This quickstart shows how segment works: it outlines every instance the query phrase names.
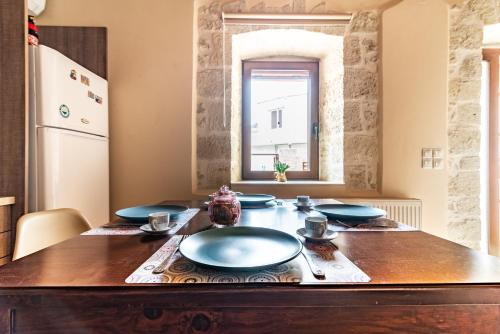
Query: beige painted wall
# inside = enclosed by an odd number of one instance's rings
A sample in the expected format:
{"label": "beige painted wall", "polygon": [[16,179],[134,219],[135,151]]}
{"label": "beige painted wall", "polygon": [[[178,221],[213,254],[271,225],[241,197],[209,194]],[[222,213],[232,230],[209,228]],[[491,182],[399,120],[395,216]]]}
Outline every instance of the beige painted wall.
{"label": "beige painted wall", "polygon": [[165,0],[134,1],[103,0],[48,0],[46,10],[37,21],[40,25],[104,26],[108,28],[108,64],[110,92],[110,119],[111,207],[112,211],[122,207],[144,203],[153,203],[165,199],[191,198],[191,97],[193,1]]}
{"label": "beige painted wall", "polygon": [[383,75],[383,176],[382,192],[386,196],[416,197],[423,200],[423,228],[428,232],[446,237],[447,205],[447,170],[425,170],[421,168],[421,149],[425,147],[441,147],[445,153],[447,145],[447,75],[448,47],[448,8],[444,1],[436,1],[406,0],[396,6],[389,9],[383,13],[382,71]]}

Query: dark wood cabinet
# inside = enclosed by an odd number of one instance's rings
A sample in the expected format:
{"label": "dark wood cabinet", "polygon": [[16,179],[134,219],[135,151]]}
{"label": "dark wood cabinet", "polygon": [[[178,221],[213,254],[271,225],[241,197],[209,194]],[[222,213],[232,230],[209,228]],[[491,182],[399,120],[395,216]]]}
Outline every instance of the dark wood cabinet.
{"label": "dark wood cabinet", "polygon": [[[14,222],[25,213],[26,167],[26,130],[27,110],[26,55],[27,41],[26,30],[27,20],[24,0],[0,0],[0,140],[0,199],[5,196],[13,196],[17,199],[11,210],[12,218]],[[2,241],[7,237],[11,237],[10,244],[13,244],[15,236],[15,229],[10,227],[11,235],[4,235]],[[0,230],[4,228],[0,222]],[[0,221],[1,217],[4,213],[0,212]]]}
{"label": "dark wood cabinet", "polygon": [[14,197],[0,197],[0,266],[10,261],[12,252],[13,238],[13,232],[12,232],[14,228],[12,212],[15,201]]}
{"label": "dark wood cabinet", "polygon": [[40,44],[53,48],[101,77],[107,79],[107,29],[104,27],[80,27],[58,26],[39,26]]}

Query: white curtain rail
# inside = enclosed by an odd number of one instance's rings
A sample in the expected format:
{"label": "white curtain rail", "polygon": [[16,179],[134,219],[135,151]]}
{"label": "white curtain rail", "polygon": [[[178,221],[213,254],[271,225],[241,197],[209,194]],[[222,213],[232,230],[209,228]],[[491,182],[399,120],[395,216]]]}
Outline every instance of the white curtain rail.
{"label": "white curtain rail", "polygon": [[333,24],[347,24],[351,21],[352,14],[339,14],[321,15],[311,14],[307,15],[303,14],[261,14],[239,13],[226,13],[222,12],[222,19],[225,24],[278,24],[297,24],[310,25]]}

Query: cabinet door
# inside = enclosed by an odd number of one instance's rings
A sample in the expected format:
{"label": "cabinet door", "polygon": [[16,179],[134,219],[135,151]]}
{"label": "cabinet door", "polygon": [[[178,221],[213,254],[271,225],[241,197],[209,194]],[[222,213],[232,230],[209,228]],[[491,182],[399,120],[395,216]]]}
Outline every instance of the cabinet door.
{"label": "cabinet door", "polygon": [[11,230],[12,230],[12,205],[1,205],[0,208],[0,266],[10,262],[12,250],[11,247],[13,245],[12,236]]}
{"label": "cabinet door", "polygon": [[4,232],[12,230],[11,229],[11,206],[9,205],[3,205],[5,206],[0,206],[0,233]]}

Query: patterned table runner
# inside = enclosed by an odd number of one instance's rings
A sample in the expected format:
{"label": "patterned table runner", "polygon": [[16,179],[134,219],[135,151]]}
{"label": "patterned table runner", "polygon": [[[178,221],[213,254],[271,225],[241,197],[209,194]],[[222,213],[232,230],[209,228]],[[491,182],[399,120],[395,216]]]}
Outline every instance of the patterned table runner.
{"label": "patterned table runner", "polygon": [[[140,225],[134,226],[124,226],[120,227],[120,223],[116,223],[116,227],[112,227],[113,225],[106,227],[100,227],[92,229],[86,232],[82,233],[82,235],[130,235],[147,234],[139,229]],[[201,209],[196,208],[192,208],[185,211],[178,215],[178,218],[174,221],[176,225],[170,230],[169,230],[168,234],[174,234],[195,216]]]}
{"label": "patterned table runner", "polygon": [[313,259],[313,261],[325,271],[326,280],[319,280],[313,277],[302,255],[287,263],[263,270],[235,272],[229,271],[223,271],[197,266],[183,257],[177,252],[170,261],[166,271],[161,274],[153,274],[152,270],[171,254],[177,241],[182,236],[174,236],[166,243],[127,278],[126,283],[138,284],[153,283],[178,284],[221,283],[295,283],[300,284],[365,283],[371,281],[370,277],[342,254],[332,243],[318,244],[306,244],[307,251]]}

